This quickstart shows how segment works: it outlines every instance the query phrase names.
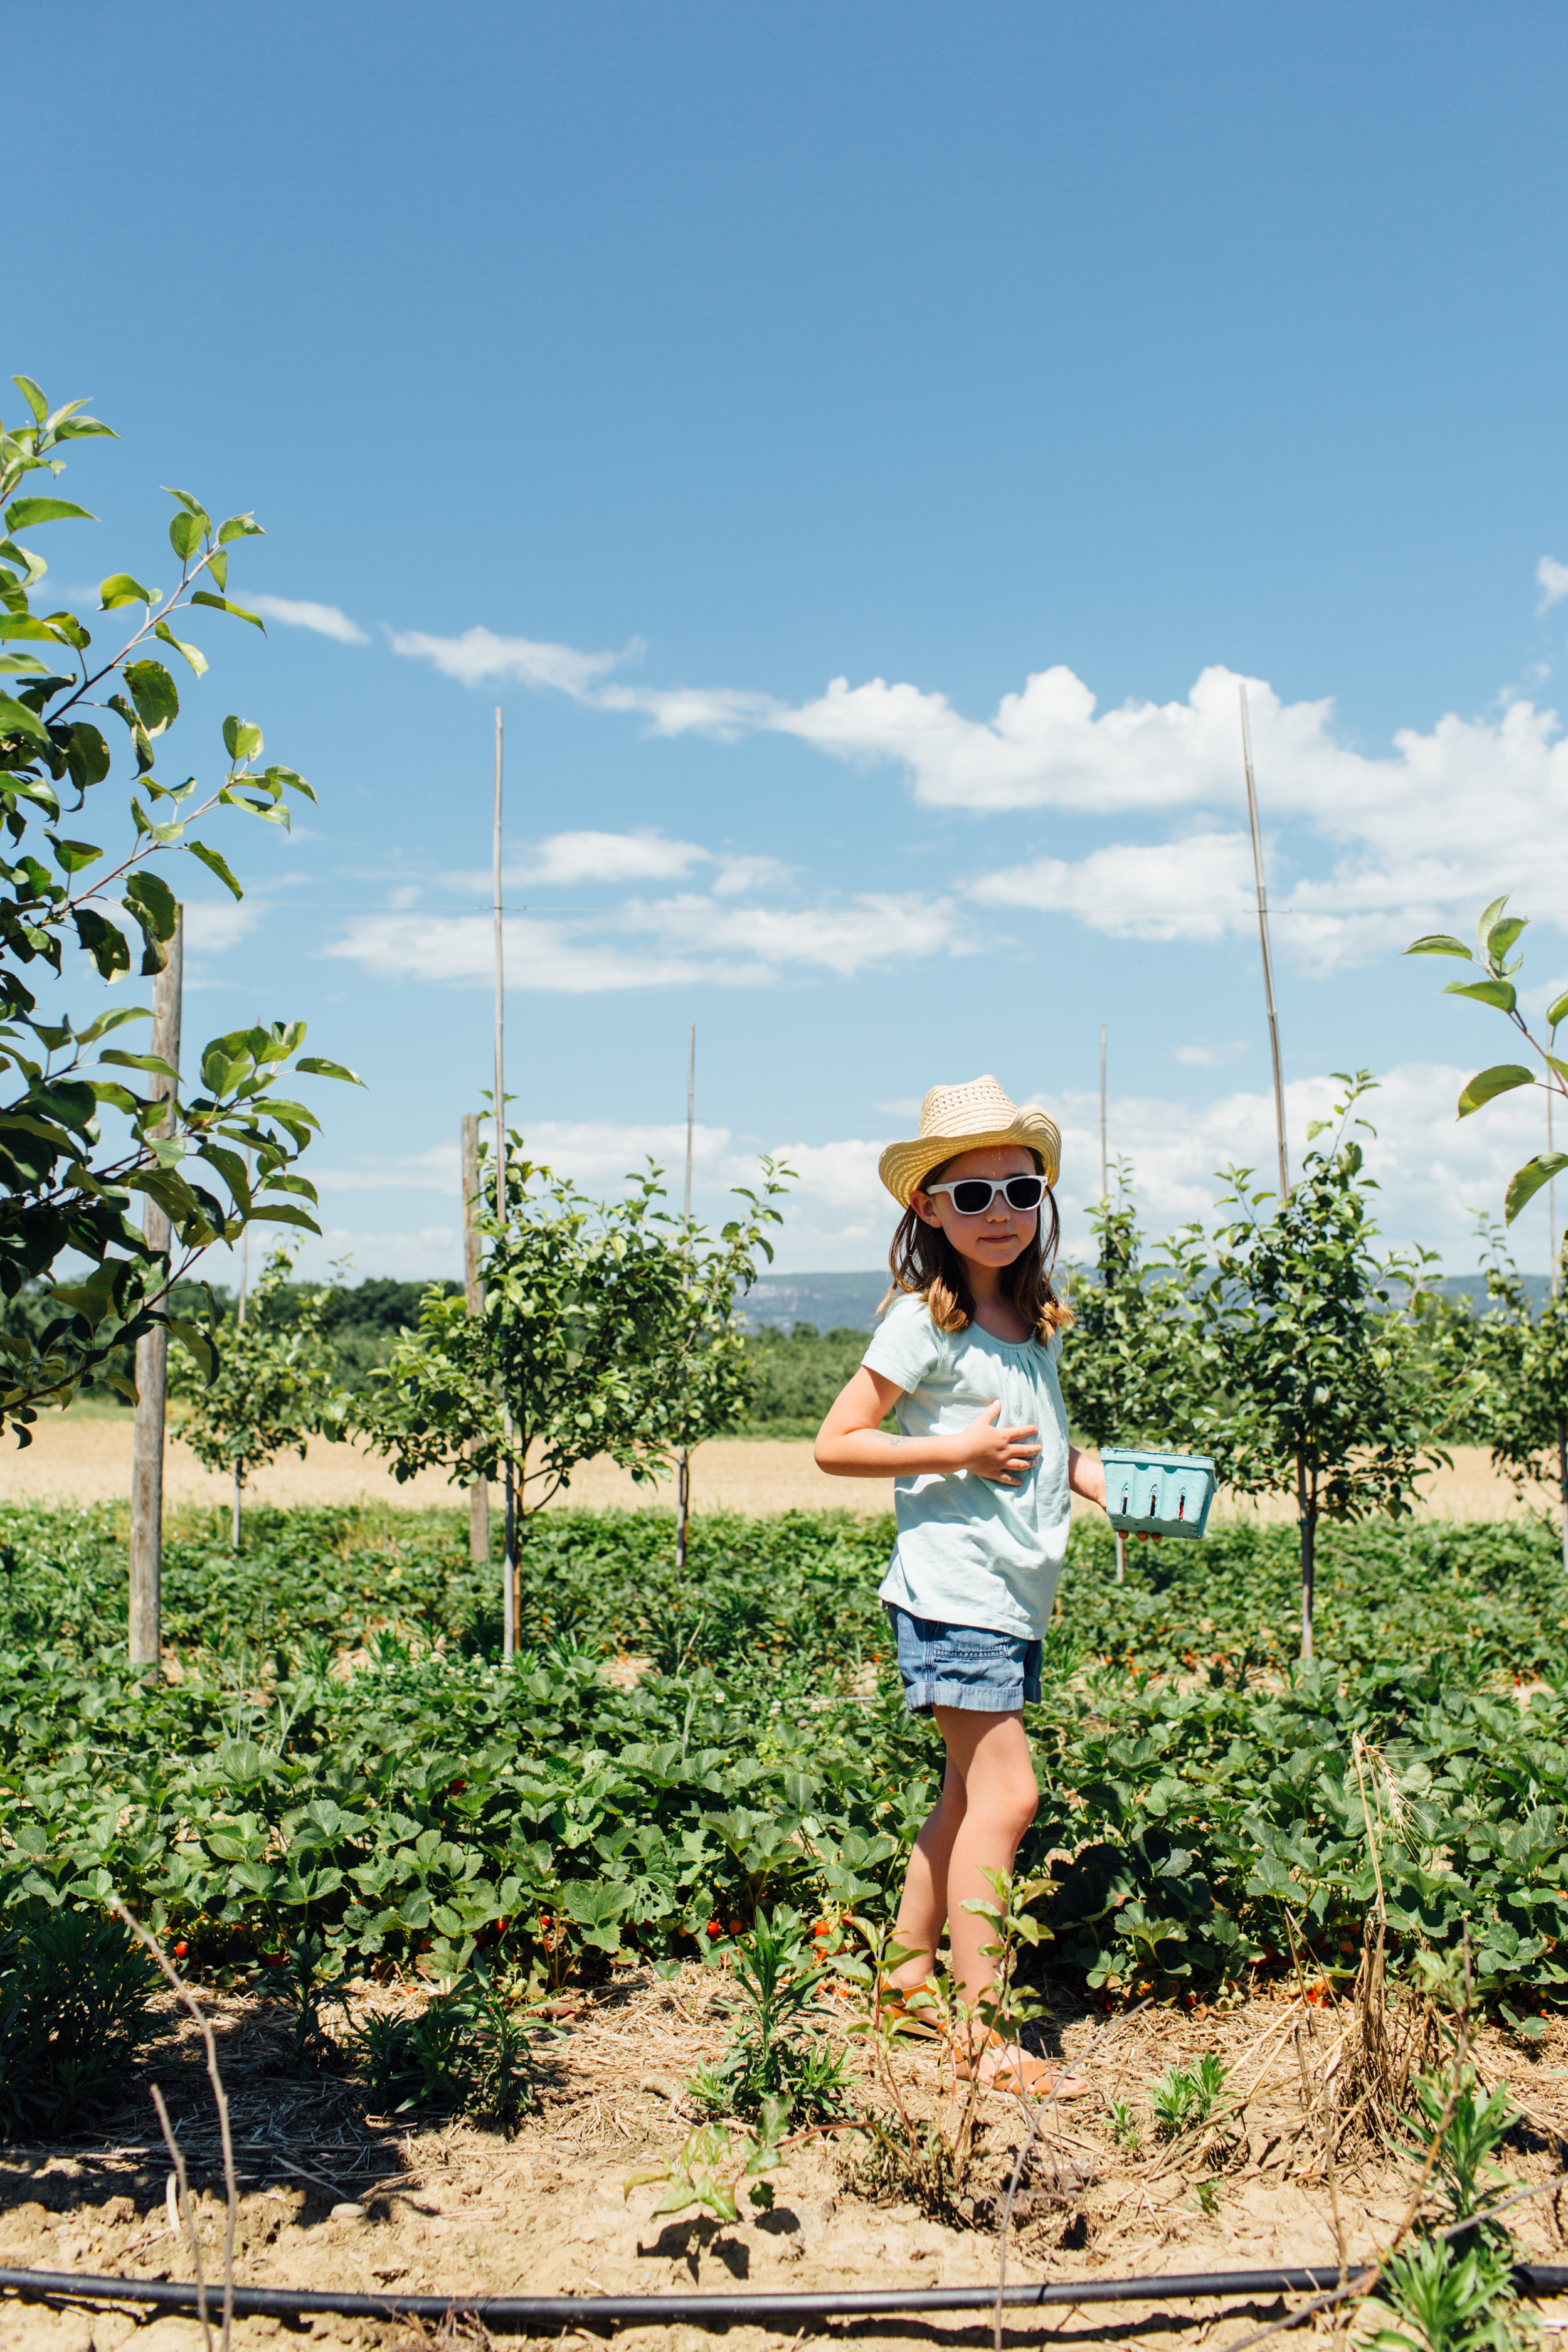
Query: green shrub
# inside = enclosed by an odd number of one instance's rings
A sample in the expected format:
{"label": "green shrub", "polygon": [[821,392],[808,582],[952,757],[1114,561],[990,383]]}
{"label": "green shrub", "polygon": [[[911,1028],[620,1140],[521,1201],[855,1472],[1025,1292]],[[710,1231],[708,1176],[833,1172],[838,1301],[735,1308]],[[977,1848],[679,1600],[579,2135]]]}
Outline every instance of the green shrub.
{"label": "green shrub", "polygon": [[160,1977],[149,1955],[117,1920],[97,1919],[86,1910],[69,1908],[25,1916],[0,1941],[0,2139],[24,2138],[57,2129],[101,2104],[150,2029],[146,2003]]}

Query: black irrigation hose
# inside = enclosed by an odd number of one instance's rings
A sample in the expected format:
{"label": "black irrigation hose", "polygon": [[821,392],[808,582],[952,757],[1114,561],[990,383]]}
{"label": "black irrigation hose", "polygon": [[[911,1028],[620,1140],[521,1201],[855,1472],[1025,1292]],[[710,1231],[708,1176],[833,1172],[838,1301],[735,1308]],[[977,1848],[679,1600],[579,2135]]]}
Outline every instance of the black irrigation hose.
{"label": "black irrigation hose", "polygon": [[[454,2310],[474,2314],[493,2330],[581,2328],[608,2324],[769,2325],[788,2331],[805,2320],[901,2313],[994,2310],[998,2297],[994,2287],[824,2293],[527,2296],[437,2294],[381,2295],[236,2286],[234,2315],[300,2318],[318,2314],[376,2320],[402,2318],[438,2321]],[[1341,2283],[1338,2268],[1332,2265],[1008,2285],[1002,2299],[1010,2307],[1265,2297],[1331,2290]],[[187,2315],[198,2311],[195,2284],[0,2267],[0,2290],[30,2300],[149,2304]],[[1532,2298],[1568,2294],[1568,2266],[1519,2264],[1510,2274],[1517,2291]],[[215,2316],[222,2305],[221,2282],[207,2286],[208,2313]]]}

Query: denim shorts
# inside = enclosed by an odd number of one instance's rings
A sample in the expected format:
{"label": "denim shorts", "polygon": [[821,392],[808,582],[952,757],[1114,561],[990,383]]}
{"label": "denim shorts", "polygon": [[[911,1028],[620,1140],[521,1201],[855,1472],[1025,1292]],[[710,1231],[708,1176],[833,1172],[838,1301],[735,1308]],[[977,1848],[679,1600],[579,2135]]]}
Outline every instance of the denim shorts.
{"label": "denim shorts", "polygon": [[1041,1698],[1042,1642],[986,1628],[917,1618],[892,1602],[886,1603],[910,1712],[930,1716],[937,1706],[990,1713],[1014,1712]]}

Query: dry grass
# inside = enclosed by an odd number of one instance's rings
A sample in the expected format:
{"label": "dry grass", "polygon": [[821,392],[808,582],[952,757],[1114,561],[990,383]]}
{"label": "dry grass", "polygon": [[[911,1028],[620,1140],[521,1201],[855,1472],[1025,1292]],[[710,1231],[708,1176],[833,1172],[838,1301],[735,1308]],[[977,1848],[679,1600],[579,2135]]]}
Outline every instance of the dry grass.
{"label": "dry grass", "polygon": [[[1026,2135],[1017,2100],[991,2091],[982,2097],[971,2228],[933,2221],[912,2205],[868,2197],[864,2156],[820,2141],[795,2150],[776,2183],[777,2209],[727,2226],[700,2216],[654,2217],[655,2189],[623,2195],[624,2178],[677,2146],[690,2126],[680,2087],[700,2060],[719,2056],[730,2028],[728,1976],[692,1965],[666,1984],[632,1969],[574,1999],[562,2039],[541,2049],[539,2105],[512,2141],[472,2123],[384,2116],[346,2074],[289,2075],[289,2021],[277,2005],[223,1995],[215,2003],[242,2185],[238,2276],[244,2282],[426,2293],[576,2293],[991,2284],[996,2273],[995,2217]],[[1067,2278],[1313,2263],[1365,2255],[1396,2221],[1411,2169],[1353,2091],[1365,2053],[1365,2005],[1314,1985],[1279,1980],[1229,2009],[1147,2010],[1115,2022],[1079,2006],[1058,2007],[1035,2038],[1089,2077],[1090,2096],[1048,2112],[1029,2153],[1013,2217],[1008,2276]],[[221,2166],[198,2036],[168,2003],[166,2036],[149,2053],[124,2106],[89,2145],[0,2151],[0,2263],[188,2277],[189,2251],[170,2231],[147,2082],[161,2082],[189,2162],[205,2243],[216,2249],[224,2225]],[[1478,2031],[1474,2052],[1484,2083],[1507,2080],[1526,2119],[1509,2167],[1524,2182],[1558,2171],[1568,2146],[1568,2027],[1554,2021],[1528,2054],[1491,2027]],[[1113,2341],[1135,2326],[1198,2345],[1215,2329],[1215,2310],[1156,2306],[1013,2318],[1004,2340]],[[1153,2077],[1211,2051],[1229,2068],[1219,2106],[1205,2127],[1162,2140],[1147,2105]],[[871,2336],[885,2345],[988,2342],[989,2326],[903,2318],[823,2331]],[[0,2305],[0,2352],[10,2343],[89,2352],[79,2321]],[[479,2347],[476,2336],[316,2322],[317,2341]],[[931,2112],[942,2092],[937,2060],[924,2044],[899,2054],[900,2095],[915,2112]],[[1518,2234],[1538,2259],[1563,2260],[1556,2208],[1545,2197],[1517,2209]],[[1389,2048],[1419,2046],[1422,2012],[1395,1999],[1382,2018]],[[137,2336],[138,2352],[171,2352],[195,2343],[195,2329],[162,2320]],[[695,2352],[705,2337],[683,2328],[637,2330],[654,2352]],[[356,2010],[417,2003],[421,1990],[355,1986]],[[106,2315],[91,2329],[96,2352],[120,2352],[133,2326]],[[1137,2151],[1118,2147],[1110,2110],[1121,2099],[1141,2118]],[[847,2009],[827,2000],[813,2030],[841,2037]],[[277,2328],[237,2322],[242,2347]],[[333,2218],[332,2207],[353,2203],[366,2218]],[[755,2347],[783,2339],[745,2329]]]}

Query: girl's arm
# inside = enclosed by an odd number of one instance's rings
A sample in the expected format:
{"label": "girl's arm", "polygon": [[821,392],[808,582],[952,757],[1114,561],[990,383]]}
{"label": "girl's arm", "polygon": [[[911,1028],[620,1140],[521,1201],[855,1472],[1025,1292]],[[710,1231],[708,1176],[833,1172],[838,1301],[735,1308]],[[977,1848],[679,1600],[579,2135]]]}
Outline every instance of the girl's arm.
{"label": "girl's arm", "polygon": [[1068,1482],[1070,1490],[1085,1499],[1099,1505],[1102,1509],[1106,1507],[1105,1475],[1102,1462],[1097,1457],[1089,1457],[1075,1447],[1068,1446]]}
{"label": "girl's arm", "polygon": [[969,1469],[1003,1486],[1016,1486],[1039,1452],[1034,1425],[998,1429],[999,1401],[984,1408],[964,1429],[953,1434],[918,1439],[881,1433],[879,1425],[902,1391],[893,1383],[862,1365],[847,1384],[824,1420],[814,1451],[817,1466],[828,1474],[853,1476],[896,1476]]}

